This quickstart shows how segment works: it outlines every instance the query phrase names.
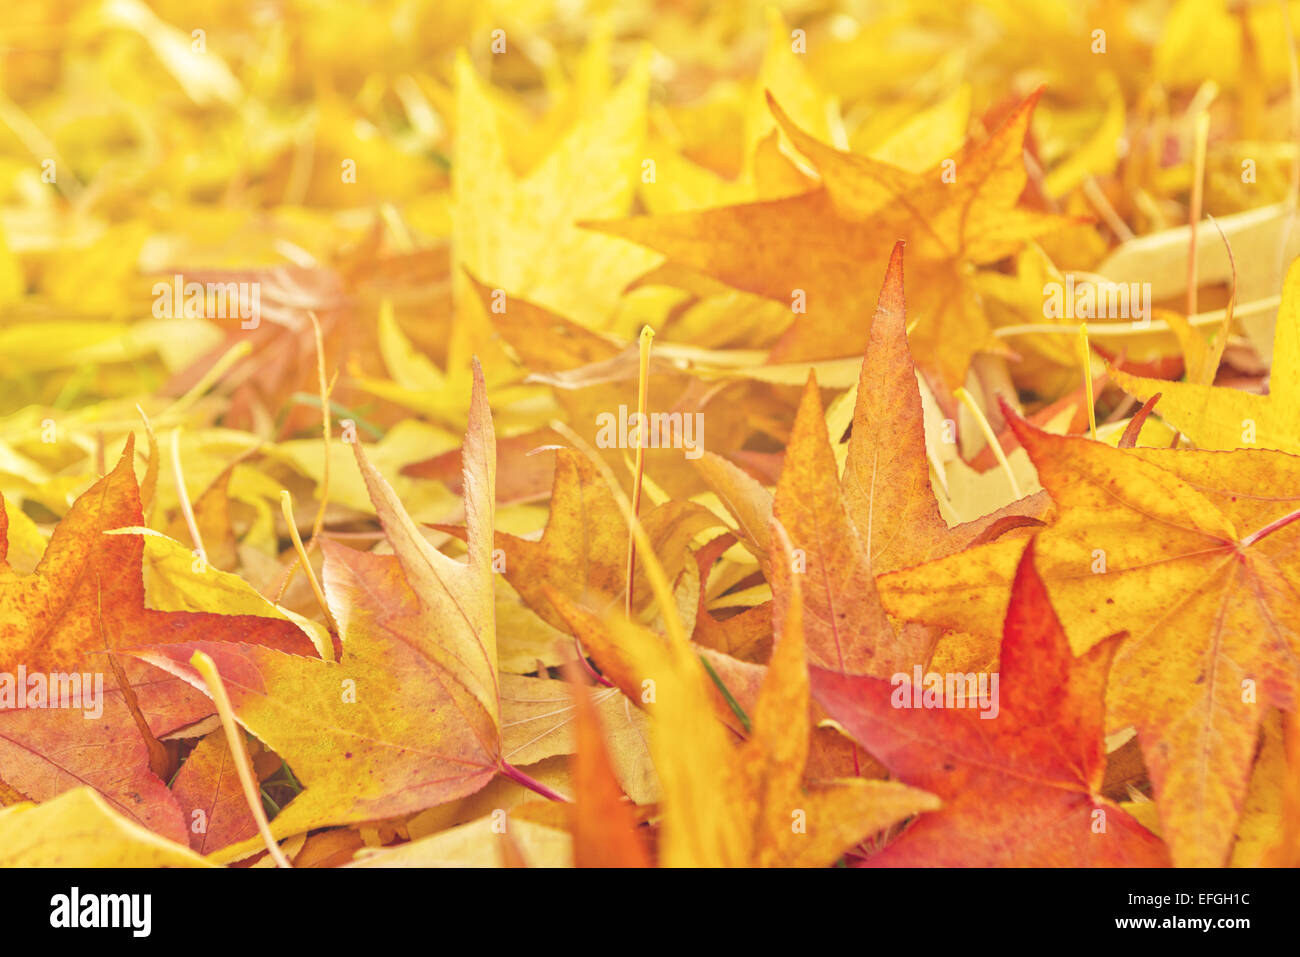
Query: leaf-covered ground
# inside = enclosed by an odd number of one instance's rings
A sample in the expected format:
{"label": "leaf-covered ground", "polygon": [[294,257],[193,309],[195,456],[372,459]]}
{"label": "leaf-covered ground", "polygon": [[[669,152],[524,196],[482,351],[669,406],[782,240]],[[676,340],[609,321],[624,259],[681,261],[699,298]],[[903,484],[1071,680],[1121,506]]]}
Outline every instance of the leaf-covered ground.
{"label": "leaf-covered ground", "polygon": [[9,866],[1296,866],[1300,859],[1300,267],[1300,2],[989,0],[968,3],[396,2],[36,2],[5,10],[0,46],[0,861]]}

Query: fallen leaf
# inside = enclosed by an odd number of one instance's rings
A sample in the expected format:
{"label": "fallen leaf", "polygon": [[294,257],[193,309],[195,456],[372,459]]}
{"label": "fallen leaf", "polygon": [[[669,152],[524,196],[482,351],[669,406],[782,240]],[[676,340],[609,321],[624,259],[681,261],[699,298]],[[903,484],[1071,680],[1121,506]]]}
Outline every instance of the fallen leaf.
{"label": "fallen leaf", "polygon": [[937,794],[944,807],[921,815],[898,839],[863,862],[869,866],[1166,866],[1169,858],[1161,842],[1100,793],[1104,771],[1103,722],[1104,686],[1119,639],[1100,641],[1076,661],[1034,565],[1035,545],[1031,542],[1019,560],[1003,634],[1001,674],[955,676],[930,673],[919,683],[907,673],[891,680],[843,675],[813,667],[814,695],[846,730],[903,781]]}
{"label": "fallen leaf", "polygon": [[[1282,453],[1246,450],[1232,454],[1181,450],[1117,449],[1080,437],[1055,436],[1035,429],[1004,409],[1058,509],[1058,518],[1037,533],[1037,566],[1075,653],[1082,654],[1116,631],[1128,631],[1109,676],[1107,722],[1112,729],[1134,724],[1153,785],[1164,833],[1176,864],[1223,865],[1229,852],[1266,706],[1287,707],[1297,691],[1299,642],[1291,610],[1300,572],[1291,556],[1297,530],[1289,524],[1300,504],[1300,460]],[[882,601],[893,616],[988,634],[1003,617],[1021,543],[1007,538],[879,579]]]}

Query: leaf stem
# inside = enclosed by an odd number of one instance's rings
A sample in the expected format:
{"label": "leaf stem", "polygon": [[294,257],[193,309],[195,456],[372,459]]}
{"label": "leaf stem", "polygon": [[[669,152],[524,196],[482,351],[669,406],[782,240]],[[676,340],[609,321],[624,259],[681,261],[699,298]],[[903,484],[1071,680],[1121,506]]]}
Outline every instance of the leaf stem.
{"label": "leaf stem", "polygon": [[[655,332],[647,325],[642,328],[639,340],[639,363],[637,439],[631,508],[633,517],[639,517],[645,449],[648,444],[647,413],[649,361],[651,342]],[[630,620],[632,616],[634,591],[636,553],[636,537],[629,527],[627,558],[627,574],[625,592],[625,613]]]}
{"label": "leaf stem", "polygon": [[499,770],[507,777],[524,787],[550,800],[561,803],[572,803],[570,799],[559,794],[529,775],[502,759],[499,762]]}
{"label": "leaf stem", "polygon": [[247,804],[269,853],[279,868],[288,868],[292,867],[272,833],[260,797],[260,789],[235,719],[233,709],[212,657],[201,651],[195,651],[189,662],[202,678],[215,705]]}
{"label": "leaf stem", "polygon": [[[319,395],[319,405],[322,415],[323,457],[323,470],[319,490],[319,504],[309,540],[309,547],[315,547],[323,528],[328,500],[331,474],[331,435],[332,431],[330,394],[337,379],[337,369],[334,381],[327,382],[323,335],[319,320],[314,311],[308,309],[308,316],[312,324],[315,339]],[[306,567],[310,577],[311,572],[306,553],[298,540],[295,528],[294,533],[298,556],[288,569],[280,587],[278,597],[282,597],[292,580],[300,563]],[[313,587],[319,595],[319,586],[313,581]],[[326,619],[332,622],[326,608]]]}
{"label": "leaf stem", "polygon": [[998,463],[1007,477],[1016,500],[1022,498],[1023,494],[1003,448],[986,417],[973,398],[964,387],[958,387],[954,392],[954,396],[968,408],[974,417]]}
{"label": "leaf stem", "polygon": [[1241,547],[1249,547],[1265,537],[1287,526],[1300,519],[1300,509],[1278,519],[1240,540]]}
{"label": "leaf stem", "polygon": [[[1198,225],[1202,214],[1207,145],[1210,120],[1209,112],[1203,107],[1195,116],[1193,149],[1194,153],[1192,193],[1189,208],[1189,250],[1187,268],[1187,316],[1196,315],[1198,298]],[[1211,91],[1209,99],[1214,97]]]}
{"label": "leaf stem", "polygon": [[175,416],[179,416],[197,402],[199,398],[217,383],[221,377],[245,357],[251,354],[253,350],[251,343],[242,339],[221,356],[216,361],[196,384],[170,406],[159,416],[160,422]]}
{"label": "leaf stem", "polygon": [[1079,337],[1082,367],[1091,437],[1093,441],[1097,441],[1097,435],[1095,403],[1091,366],[1091,353],[1086,321],[1079,326]]}
{"label": "leaf stem", "polygon": [[578,660],[581,666],[592,679],[605,687],[611,688],[616,686],[613,682],[595,670],[587,659],[580,640],[575,635],[574,640],[574,644]]}
{"label": "leaf stem", "polygon": [[[282,489],[280,493],[282,512],[297,555],[297,561],[302,564],[314,594],[323,612],[326,624],[332,634],[337,634],[337,625],[328,607],[328,603],[310,562],[297,528],[293,512],[291,497],[288,490]],[[322,657],[330,662],[334,660],[332,640],[324,643],[329,647],[322,649]]]}
{"label": "leaf stem", "polygon": [[196,518],[187,491],[184,478],[179,447],[180,428],[178,425],[172,432],[171,451],[172,468],[181,510],[194,546],[202,560],[206,564],[206,551],[198,528]]}

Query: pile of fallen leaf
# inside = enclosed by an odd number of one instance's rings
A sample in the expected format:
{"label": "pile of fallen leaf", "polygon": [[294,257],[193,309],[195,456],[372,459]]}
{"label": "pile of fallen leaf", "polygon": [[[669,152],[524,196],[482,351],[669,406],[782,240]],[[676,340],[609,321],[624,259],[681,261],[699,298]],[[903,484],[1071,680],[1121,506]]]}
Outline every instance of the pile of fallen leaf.
{"label": "pile of fallen leaf", "polygon": [[[5,11],[0,48],[0,865],[318,866],[1300,865],[1300,355],[1300,3],[1229,0],[1024,0],[754,3],[381,0],[365,4],[36,0]],[[226,285],[258,291],[252,313],[213,300]],[[664,442],[639,442],[638,413],[658,414]],[[84,683],[79,705],[54,698],[74,674]]]}

